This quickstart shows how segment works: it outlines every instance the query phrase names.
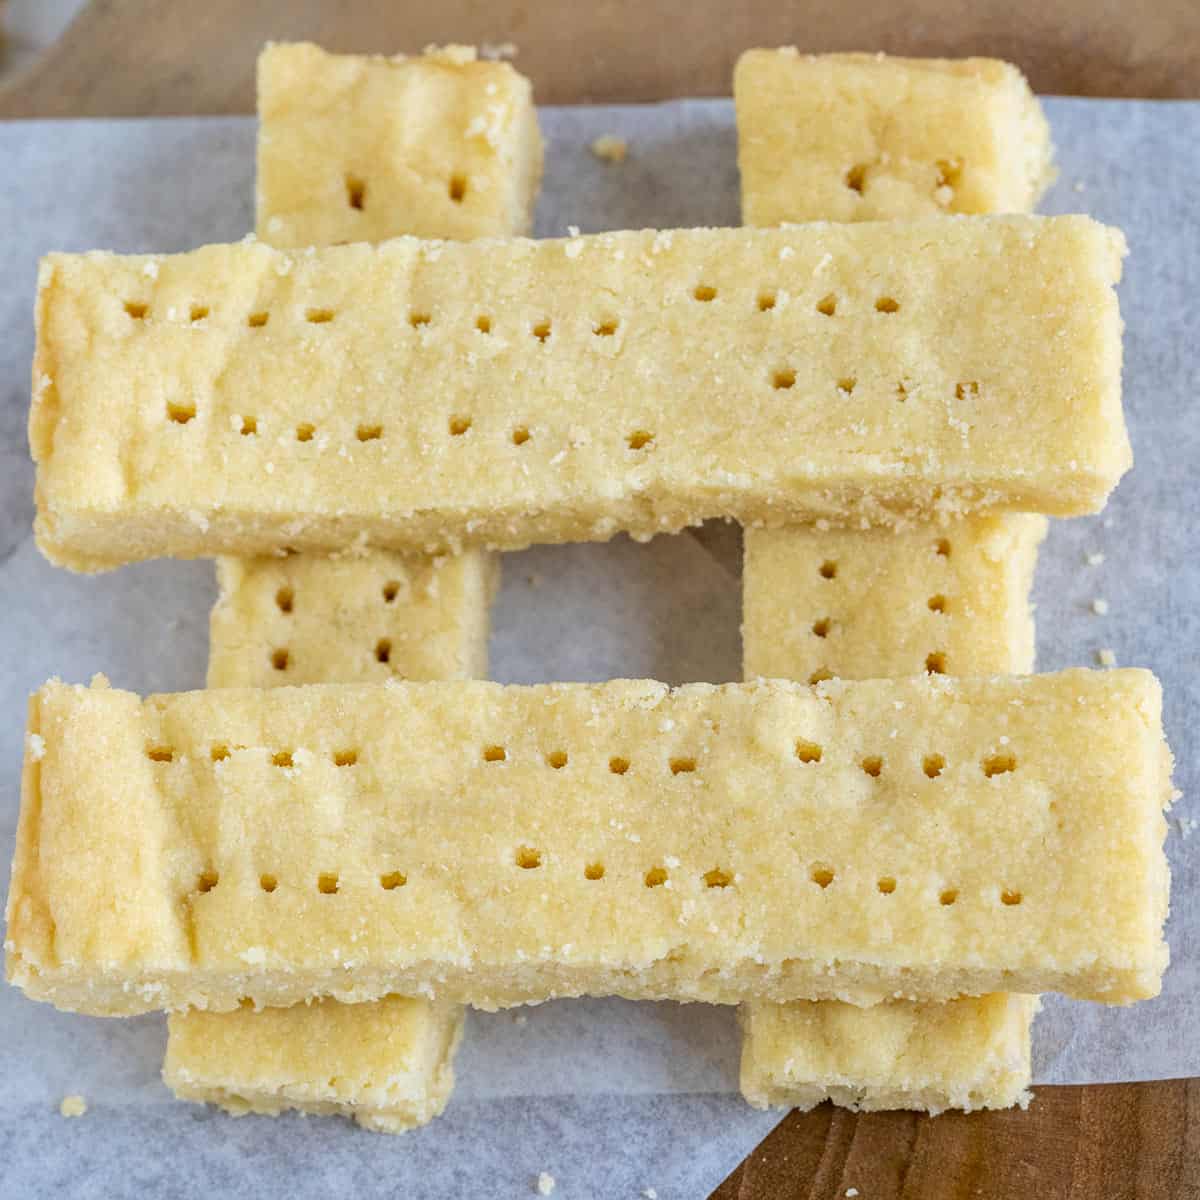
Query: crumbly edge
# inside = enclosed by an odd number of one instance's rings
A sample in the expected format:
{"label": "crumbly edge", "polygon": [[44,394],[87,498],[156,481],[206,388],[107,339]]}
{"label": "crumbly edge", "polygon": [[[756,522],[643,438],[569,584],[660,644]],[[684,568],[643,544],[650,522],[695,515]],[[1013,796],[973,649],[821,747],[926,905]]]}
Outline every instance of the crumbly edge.
{"label": "crumbly edge", "polygon": [[[177,1041],[172,1040],[170,1030],[176,1021],[188,1019],[185,1013],[169,1018],[168,1051],[162,1070],[164,1080],[179,1099],[214,1104],[236,1117],[252,1114],[276,1117],[285,1111],[296,1111],[309,1115],[337,1115],[349,1117],[369,1131],[399,1134],[428,1123],[444,1111],[455,1085],[454,1061],[463,1036],[464,1011],[460,1008],[441,1008],[430,1017],[436,1026],[429,1035],[437,1040],[428,1062],[421,1063],[404,1082],[403,1092],[396,1078],[388,1080],[394,1097],[389,1105],[360,1104],[342,1099],[320,1099],[321,1083],[272,1085],[268,1080],[236,1079],[236,1064],[231,1064],[221,1078],[199,1079],[187,1059],[181,1059]],[[296,1013],[297,1036],[303,1036],[307,1011],[300,1007]]]}
{"label": "crumbly edge", "polygon": [[[794,1078],[786,1061],[768,1058],[756,1038],[752,1008],[742,1008],[743,1043],[739,1085],[745,1100],[755,1108],[787,1107],[806,1111],[826,1101],[857,1111],[877,1111],[899,1109],[922,1111],[935,1115],[950,1109],[966,1111],[1028,1106],[1031,1099],[1031,1023],[1041,1005],[1040,996],[1019,995],[1011,998],[1003,1027],[991,1033],[972,1069],[959,1075],[936,1073],[927,1063],[915,1062],[907,1078],[897,1074],[887,1079],[862,1080],[839,1076],[804,1079]],[[870,1009],[863,1012],[863,1037],[869,1037]],[[972,999],[947,1001],[949,1005],[974,1003]]]}

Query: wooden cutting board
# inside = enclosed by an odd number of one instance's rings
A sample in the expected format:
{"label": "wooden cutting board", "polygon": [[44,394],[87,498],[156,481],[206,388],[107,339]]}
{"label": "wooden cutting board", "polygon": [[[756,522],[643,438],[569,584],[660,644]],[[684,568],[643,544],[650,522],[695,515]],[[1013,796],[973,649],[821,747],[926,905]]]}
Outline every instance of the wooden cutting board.
{"label": "wooden cutting board", "polygon": [[[534,80],[540,103],[631,101],[729,93],[733,60],[748,45],[798,44],[807,50],[868,49],[923,55],[989,54],[1017,61],[1041,93],[1136,97],[1200,98],[1200,0],[909,0],[903,5],[877,0],[744,0],[736,5],[710,0],[597,0],[584,4],[534,4],[521,0],[442,0],[437,4],[384,4],[374,0],[295,0],[286,6],[259,0],[206,0],[201,4],[163,3],[158,0],[93,0],[53,48],[23,74],[0,85],[0,118],[252,113],[254,59],[264,40],[312,39],[336,51],[415,52],[430,42],[516,44],[518,67]],[[843,1200],[855,1190],[860,1200],[1099,1200],[1200,1200],[1200,1079],[1124,1085],[1038,1088],[1031,1110],[926,1118],[908,1113],[857,1115],[828,1106],[787,1117],[713,1194],[722,1200]]]}

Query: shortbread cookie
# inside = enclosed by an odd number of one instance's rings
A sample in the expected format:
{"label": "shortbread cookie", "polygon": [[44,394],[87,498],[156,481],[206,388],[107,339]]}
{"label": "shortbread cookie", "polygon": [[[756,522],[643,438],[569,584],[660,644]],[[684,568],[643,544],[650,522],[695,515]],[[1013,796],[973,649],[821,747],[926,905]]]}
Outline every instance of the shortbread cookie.
{"label": "shortbread cookie", "polygon": [[180,1098],[215,1103],[237,1116],[250,1112],[275,1115],[288,1108],[310,1113],[350,1115],[368,1129],[395,1134],[427,1122],[442,1112],[454,1086],[453,1058],[462,1033],[462,1007],[391,996],[369,1004],[345,1005],[331,999],[289,1008],[269,1008],[256,1012],[249,1005],[231,1013],[190,1012],[171,1015],[163,1079]]}
{"label": "shortbread cookie", "polygon": [[734,77],[743,219],[747,225],[768,226],[783,222],[905,220],[942,213],[1029,212],[1053,177],[1049,127],[1034,94],[1015,65],[991,59],[909,59],[867,54],[804,55],[790,49],[746,51],[739,60]]}
{"label": "shortbread cookie", "polygon": [[385,552],[335,559],[303,555],[245,560],[222,558],[218,570],[220,595],[212,614],[208,687],[257,687],[326,682],[382,682],[391,678],[424,680],[481,678],[487,675],[488,611],[498,578],[497,558],[482,551],[437,558],[408,557]]}
{"label": "shortbread cookie", "polygon": [[768,526],[821,517],[857,523],[1010,509],[1068,515],[1098,509],[1131,460],[1120,404],[1120,321],[1114,288],[1124,244],[1120,234],[1082,217],[941,218],[928,222],[604,234],[561,241],[392,242],[289,253],[249,242],[173,256],[52,255],[41,264],[31,440],[37,462],[38,542],[54,561],[89,570],[149,557],[338,550],[354,543],[431,553],[460,543],[510,548],[534,542],[603,539],[623,529],[642,537],[720,516]]}
{"label": "shortbread cookie", "polygon": [[313,44],[268,45],[258,60],[257,235],[277,246],[300,246],[383,240],[397,234],[462,239],[528,233],[542,169],[543,149],[529,80],[502,61],[477,61],[474,47],[448,46],[414,58],[330,54]]}
{"label": "shortbread cookie", "polygon": [[1168,953],[1161,933],[1169,894],[1162,808],[1170,794],[1170,756],[1162,737],[1160,688],[1148,671],[1075,671],[1055,675],[967,680],[936,676],[804,686],[780,681],[676,688],[645,680],[524,687],[468,682],[222,690],[150,697],[50,683],[33,698],[8,922],[9,980],[64,1009],[116,1015],[158,1008],[284,1005],[325,994],[351,1001],[427,993],[487,1008],[582,994],[720,1002],[833,998],[868,1004],[887,998],[941,999],[996,990],[1045,991],[1120,1004],[1156,994]]}
{"label": "shortbread cookie", "polygon": [[905,531],[821,530],[811,527],[745,533],[743,648],[745,675],[793,678],[813,682],[833,676],[855,679],[935,673],[965,676],[1030,672],[1034,657],[1034,629],[1029,600],[1038,547],[1046,532],[1046,519],[1028,514],[966,519],[941,526],[922,524]]}
{"label": "shortbread cookie", "polygon": [[940,1003],[898,1002],[881,1004],[865,1009],[835,1001],[746,1005],[741,1011],[744,1035],[740,1090],[755,1107],[783,1106],[809,1109],[826,1100],[860,1110],[915,1109],[937,1113],[949,1108],[968,1110],[1028,1104],[1030,1071],[1030,1023],[1039,1003],[1037,997],[1001,993]]}

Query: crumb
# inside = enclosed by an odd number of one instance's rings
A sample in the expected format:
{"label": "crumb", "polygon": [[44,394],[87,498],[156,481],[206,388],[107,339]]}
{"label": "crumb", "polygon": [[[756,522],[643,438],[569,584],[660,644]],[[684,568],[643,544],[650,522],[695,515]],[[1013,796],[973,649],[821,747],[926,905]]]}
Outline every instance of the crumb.
{"label": "crumb", "polygon": [[532,589],[537,589],[542,584],[542,576],[537,573],[532,573],[527,576],[527,584]]}
{"label": "crumb", "polygon": [[657,1200],[657,1190],[653,1187],[648,1187],[643,1190],[642,1194],[645,1200]]}
{"label": "crumb", "polygon": [[521,1012],[514,1017],[514,1022],[518,1027],[522,1027],[526,1025],[529,1017]]}
{"label": "crumb", "polygon": [[517,45],[511,41],[499,43],[482,43],[479,48],[479,58],[486,60],[502,60],[515,58],[519,52]]}
{"label": "crumb", "polygon": [[43,737],[36,733],[28,733],[26,740],[28,753],[31,761],[41,761],[45,754],[45,742]]}
{"label": "crumb", "polygon": [[1076,181],[1073,185],[1073,191],[1080,194],[1086,190],[1086,184],[1082,181]]}
{"label": "crumb", "polygon": [[1086,561],[1087,565],[1095,567],[1103,564],[1105,560],[1105,555],[1100,552],[1093,552],[1086,555]]}
{"label": "crumb", "polygon": [[1195,818],[1183,817],[1177,818],[1177,824],[1181,836],[1184,840],[1190,837],[1197,827],[1200,827],[1200,821]]}
{"label": "crumb", "polygon": [[64,1097],[59,1106],[60,1115],[66,1118],[75,1118],[82,1117],[87,1111],[88,1106],[84,1097],[78,1094],[72,1094]]}
{"label": "crumb", "polygon": [[555,1177],[548,1172],[542,1171],[538,1176],[536,1186],[539,1194],[545,1196],[551,1195],[555,1189],[556,1183]]}
{"label": "crumb", "polygon": [[1112,528],[1114,522],[1112,517],[1106,517],[1102,522],[1103,527],[1107,529]]}
{"label": "crumb", "polygon": [[1095,615],[1102,616],[1107,615],[1109,608],[1108,602],[1101,598],[1095,598],[1091,603],[1091,610]]}
{"label": "crumb", "polygon": [[851,1187],[846,1190],[845,1195],[849,1200],[851,1200],[859,1195],[858,1189],[854,1187]]}
{"label": "crumb", "polygon": [[625,161],[628,150],[628,142],[623,138],[609,133],[598,137],[592,141],[590,148],[593,155],[602,161],[614,164],[619,164]]}
{"label": "crumb", "polygon": [[1096,653],[1096,659],[1099,665],[1107,667],[1112,667],[1116,665],[1116,659],[1115,654],[1112,649],[1106,647],[1099,649]]}

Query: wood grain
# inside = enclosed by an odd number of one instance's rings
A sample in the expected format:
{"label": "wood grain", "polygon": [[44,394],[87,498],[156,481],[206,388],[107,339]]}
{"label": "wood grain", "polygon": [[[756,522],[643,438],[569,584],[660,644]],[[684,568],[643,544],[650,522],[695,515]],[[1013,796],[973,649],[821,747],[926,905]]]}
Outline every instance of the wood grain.
{"label": "wood grain", "polygon": [[[26,73],[0,86],[0,117],[138,116],[253,112],[253,62],[263,41],[308,38],[340,51],[416,51],[429,42],[517,43],[519,68],[533,78],[540,103],[653,100],[683,95],[728,95],[733,61],[746,46],[796,43],[808,50],[876,49],[913,54],[990,54],[1018,61],[1041,93],[1200,98],[1200,0],[1050,0],[869,0],[831,5],[825,0],[593,0],[588,4],[535,5],[526,0],[442,0],[435,5],[367,0],[294,0],[286,5],[257,0],[207,0],[201,5],[156,0],[93,0],[56,45]],[[843,1200],[852,1187],[862,1200],[1150,1200],[1200,1200],[1200,1079],[1122,1085],[1038,1088],[1031,1110],[927,1118],[908,1113],[854,1114],[830,1107],[788,1116],[713,1194],[719,1200]]]}
{"label": "wood grain", "polygon": [[377,0],[292,0],[286,5],[258,0],[206,0],[197,4],[151,0],[94,0],[38,64],[0,89],[0,117],[100,116],[251,113],[254,107],[253,62],[263,41],[310,38],[334,50],[415,51],[432,41],[516,43],[519,67],[534,80],[540,103],[649,100],[688,95],[728,95],[734,58],[746,46],[796,43],[809,50],[881,49],[896,53],[997,55],[1021,63],[1039,92],[1091,95],[1175,97],[1200,95],[1200,4],[1195,0],[1155,0],[1147,5],[1115,0],[910,0],[902,6],[880,0],[830,4],[825,0],[663,0],[609,0],[551,5],[519,0],[440,0],[437,4],[381,3]]}
{"label": "wood grain", "polygon": [[947,1113],[934,1119],[911,1113],[854,1114],[827,1104],[806,1114],[790,1113],[713,1194],[712,1200],[843,1200],[853,1187],[862,1200],[1031,1200],[1197,1200],[1200,1196],[1200,1079],[1133,1084],[1038,1088],[1029,1111],[1012,1110],[975,1114]]}

